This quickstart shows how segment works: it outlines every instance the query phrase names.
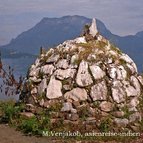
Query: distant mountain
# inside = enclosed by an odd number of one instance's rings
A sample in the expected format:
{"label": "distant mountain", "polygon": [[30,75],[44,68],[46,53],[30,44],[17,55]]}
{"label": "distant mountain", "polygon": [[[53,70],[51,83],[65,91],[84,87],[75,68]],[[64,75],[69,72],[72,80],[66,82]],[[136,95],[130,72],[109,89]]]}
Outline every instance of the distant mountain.
{"label": "distant mountain", "polygon": [[[0,47],[2,49],[7,49],[15,52],[16,50],[16,54],[23,53],[33,54],[37,55],[41,46],[48,48],[48,47],[52,47],[68,39],[72,39],[80,35],[84,25],[91,22],[91,19],[82,16],[78,16],[77,15],[73,16],[66,16],[59,18],[44,18],[37,24],[32,28],[22,33],[14,39],[8,44]],[[135,35],[131,35],[123,37],[121,37],[117,35],[111,33],[101,21],[97,19],[97,26],[99,30],[100,33],[109,40],[116,45],[124,52],[131,56],[134,60],[138,66],[139,70],[140,72],[143,64],[142,60],[143,52],[142,44],[143,46],[143,32],[139,32]]]}
{"label": "distant mountain", "polygon": [[[1,47],[4,48],[15,50],[24,53],[22,52],[27,53],[38,54],[41,46],[48,47],[59,44],[60,43],[67,39],[70,39],[75,38],[75,37],[80,35],[84,25],[91,22],[91,21],[92,20],[82,16],[65,16],[61,18],[44,18],[37,24],[32,28],[30,30],[26,31],[21,34],[16,38],[11,40],[11,42],[7,45]],[[100,30],[99,31],[105,35],[109,35],[111,34],[109,30],[107,30],[105,26],[101,21],[97,20],[97,23]]]}

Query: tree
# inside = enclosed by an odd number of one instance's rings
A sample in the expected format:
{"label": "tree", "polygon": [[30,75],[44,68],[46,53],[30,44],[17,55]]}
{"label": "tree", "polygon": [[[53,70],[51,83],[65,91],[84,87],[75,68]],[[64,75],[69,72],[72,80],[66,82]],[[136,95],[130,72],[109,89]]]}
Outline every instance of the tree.
{"label": "tree", "polygon": [[21,75],[18,79],[18,80],[16,79],[14,73],[14,69],[9,66],[8,67],[6,70],[2,62],[1,57],[1,52],[0,54],[0,77],[2,80],[2,84],[0,86],[0,92],[3,93],[4,91],[5,95],[10,96],[19,94],[23,86],[23,83],[24,79]]}

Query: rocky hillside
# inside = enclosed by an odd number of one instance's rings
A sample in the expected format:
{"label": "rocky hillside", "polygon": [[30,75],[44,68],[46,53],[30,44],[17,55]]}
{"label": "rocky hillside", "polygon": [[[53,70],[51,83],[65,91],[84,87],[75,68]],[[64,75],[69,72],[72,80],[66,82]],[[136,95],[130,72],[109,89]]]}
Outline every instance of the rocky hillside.
{"label": "rocky hillside", "polygon": [[107,124],[110,130],[122,131],[121,130],[131,129],[135,131],[139,130],[139,122],[141,121],[141,117],[140,107],[141,103],[140,101],[143,83],[142,77],[138,75],[137,68],[132,59],[127,55],[123,53],[102,36],[99,33],[96,25],[96,21],[94,18],[91,26],[86,25],[83,35],[75,39],[66,41],[54,48],[52,48],[47,51],[41,51],[41,55],[37,59],[28,72],[26,84],[21,98],[30,108],[28,111],[35,113],[37,108],[49,109],[51,112],[52,122],[60,121],[58,119],[63,119],[64,123],[80,124],[88,129],[95,129],[99,130]]}

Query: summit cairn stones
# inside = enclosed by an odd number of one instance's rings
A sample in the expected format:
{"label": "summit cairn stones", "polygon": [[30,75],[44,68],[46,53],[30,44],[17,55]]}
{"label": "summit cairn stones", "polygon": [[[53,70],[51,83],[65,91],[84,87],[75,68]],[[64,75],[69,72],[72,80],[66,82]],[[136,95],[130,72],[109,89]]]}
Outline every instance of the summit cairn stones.
{"label": "summit cairn stones", "polygon": [[91,25],[86,27],[85,33],[81,36],[74,39],[65,41],[56,47],[50,49],[46,52],[42,53],[31,67],[27,76],[28,91],[21,97],[24,97],[24,101],[30,101],[31,97],[35,102],[36,108],[41,107],[45,109],[49,108],[50,109],[54,108],[54,114],[59,116],[54,121],[60,118],[64,119],[64,123],[70,123],[77,124],[81,123],[86,127],[95,129],[104,125],[104,122],[110,121],[108,126],[112,129],[127,129],[136,128],[142,117],[140,104],[142,104],[140,100],[142,98],[141,93],[143,86],[143,80],[142,76],[138,74],[137,70],[136,65],[132,59],[127,55],[123,53],[115,46],[114,46],[106,39],[100,34],[97,27],[96,19],[93,19]]}

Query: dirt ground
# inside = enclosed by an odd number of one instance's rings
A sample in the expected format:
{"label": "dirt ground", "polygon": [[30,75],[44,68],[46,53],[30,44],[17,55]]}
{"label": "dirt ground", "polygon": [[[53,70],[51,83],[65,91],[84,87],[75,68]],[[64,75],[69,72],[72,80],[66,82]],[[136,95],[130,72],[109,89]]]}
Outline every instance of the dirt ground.
{"label": "dirt ground", "polygon": [[[13,128],[9,127],[8,125],[0,124],[0,143],[70,143],[70,141],[58,140],[54,140],[46,137],[40,137],[30,136],[26,136],[19,131],[17,131]],[[93,142],[89,141],[91,142],[75,141],[71,141],[73,143],[102,143],[104,142],[91,141]],[[132,143],[143,143],[143,138],[141,138],[135,141],[130,142]],[[110,142],[112,141],[108,142],[105,143],[117,143],[114,141]]]}

